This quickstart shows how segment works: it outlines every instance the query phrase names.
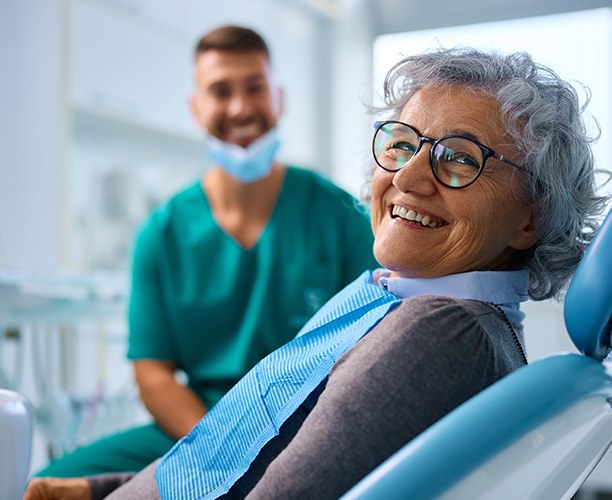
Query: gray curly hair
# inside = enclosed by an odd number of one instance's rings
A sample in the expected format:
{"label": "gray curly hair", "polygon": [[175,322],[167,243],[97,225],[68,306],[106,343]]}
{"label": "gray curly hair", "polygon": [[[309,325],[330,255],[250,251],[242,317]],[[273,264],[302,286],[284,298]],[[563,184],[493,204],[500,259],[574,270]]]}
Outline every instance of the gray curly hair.
{"label": "gray curly hair", "polygon": [[594,161],[582,114],[579,96],[573,86],[559,77],[554,71],[533,61],[530,55],[523,53],[504,54],[468,48],[438,49],[437,50],[405,58],[391,68],[384,81],[384,105],[374,110],[397,120],[408,100],[419,90],[426,87],[459,85],[469,90],[482,92],[494,98],[500,105],[502,117],[519,152],[522,166],[531,174],[523,178],[528,199],[534,204],[535,219],[538,241],[531,249],[520,253],[516,266],[530,271],[529,296],[536,301],[559,296],[574,272],[597,228],[608,198],[596,194]]}

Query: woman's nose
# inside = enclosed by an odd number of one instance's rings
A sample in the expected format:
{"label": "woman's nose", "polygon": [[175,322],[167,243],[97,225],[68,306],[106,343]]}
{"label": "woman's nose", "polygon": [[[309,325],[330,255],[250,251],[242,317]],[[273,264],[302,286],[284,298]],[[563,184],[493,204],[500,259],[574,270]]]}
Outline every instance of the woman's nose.
{"label": "woman's nose", "polygon": [[424,144],[417,153],[398,171],[394,175],[392,183],[400,192],[417,192],[423,195],[431,195],[435,193],[437,186],[431,167],[429,153],[430,145]]}

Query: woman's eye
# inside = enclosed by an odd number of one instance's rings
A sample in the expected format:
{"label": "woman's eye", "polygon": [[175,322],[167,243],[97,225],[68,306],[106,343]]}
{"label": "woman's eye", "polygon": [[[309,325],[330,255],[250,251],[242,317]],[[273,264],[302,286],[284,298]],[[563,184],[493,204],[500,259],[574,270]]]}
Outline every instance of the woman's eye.
{"label": "woman's eye", "polygon": [[415,145],[408,142],[396,142],[391,145],[390,148],[396,150],[413,154],[416,149]]}
{"label": "woman's eye", "polygon": [[476,168],[479,168],[479,163],[472,157],[470,155],[457,153],[453,156],[452,161],[459,164]]}

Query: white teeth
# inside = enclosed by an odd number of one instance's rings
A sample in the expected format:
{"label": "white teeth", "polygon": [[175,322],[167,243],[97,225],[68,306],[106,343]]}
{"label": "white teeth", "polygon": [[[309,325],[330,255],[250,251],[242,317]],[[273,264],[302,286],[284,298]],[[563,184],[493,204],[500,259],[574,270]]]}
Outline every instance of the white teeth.
{"label": "white teeth", "polygon": [[260,127],[256,124],[249,124],[247,125],[237,125],[231,128],[230,134],[237,139],[241,139],[241,138],[254,136],[260,134]]}
{"label": "white teeth", "polygon": [[431,217],[427,215],[423,216],[423,215],[411,209],[409,210],[404,207],[393,205],[392,210],[392,216],[398,216],[409,221],[418,222],[425,227],[435,228],[442,225],[442,223],[432,219]]}

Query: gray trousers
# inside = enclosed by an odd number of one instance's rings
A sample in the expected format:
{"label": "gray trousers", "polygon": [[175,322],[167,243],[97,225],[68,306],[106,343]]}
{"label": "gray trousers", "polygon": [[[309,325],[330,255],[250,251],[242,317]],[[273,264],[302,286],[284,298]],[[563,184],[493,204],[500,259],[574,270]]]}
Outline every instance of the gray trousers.
{"label": "gray trousers", "polygon": [[[450,411],[523,363],[511,333],[500,314],[487,304],[438,296],[420,296],[405,300],[385,317],[370,333],[338,360],[328,378],[281,428],[280,434],[264,447],[248,471],[222,498],[275,499],[336,499],[405,444]],[[156,464],[152,464],[106,498],[115,500],[160,498],[153,475]]]}

